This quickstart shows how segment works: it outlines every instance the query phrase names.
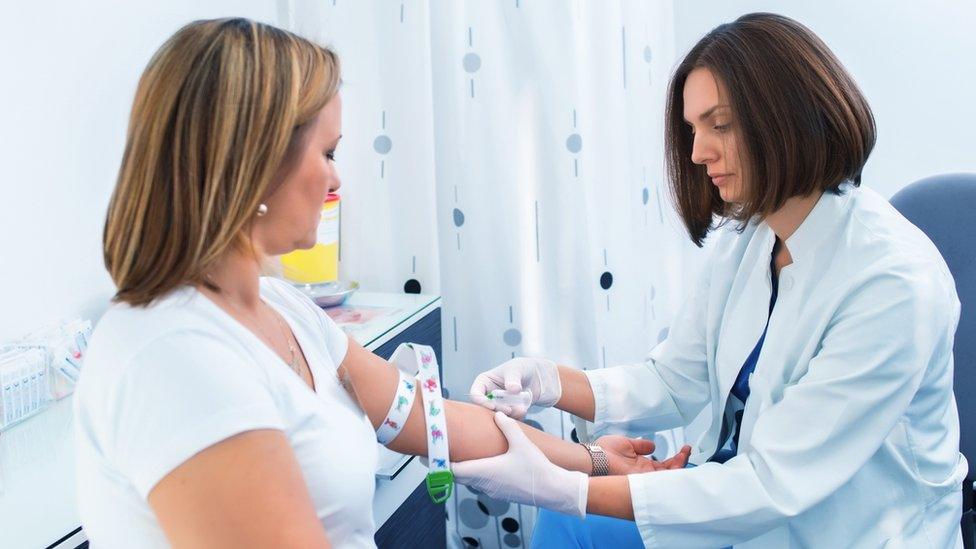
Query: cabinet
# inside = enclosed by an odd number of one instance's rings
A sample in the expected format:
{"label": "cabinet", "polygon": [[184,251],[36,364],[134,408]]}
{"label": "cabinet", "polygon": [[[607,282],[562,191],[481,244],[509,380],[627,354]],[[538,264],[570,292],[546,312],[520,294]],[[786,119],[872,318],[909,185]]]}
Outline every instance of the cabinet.
{"label": "cabinet", "polygon": [[[434,504],[427,493],[424,482],[422,478],[404,502],[398,508],[378,529],[374,538],[379,549],[390,548],[404,549],[409,548],[437,549],[446,547],[446,517],[443,505]],[[434,349],[443,379],[443,362],[441,356],[441,310],[437,308],[374,351],[384,358],[389,358],[400,343],[410,342],[428,345]],[[398,482],[398,475],[387,482]],[[420,461],[410,457],[411,462]],[[406,478],[399,481],[406,482]]]}

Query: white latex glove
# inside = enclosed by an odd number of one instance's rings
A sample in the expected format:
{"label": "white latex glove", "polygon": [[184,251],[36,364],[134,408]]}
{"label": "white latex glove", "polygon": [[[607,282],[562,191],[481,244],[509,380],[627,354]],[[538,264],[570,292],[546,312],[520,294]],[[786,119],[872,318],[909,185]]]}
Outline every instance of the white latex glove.
{"label": "white latex glove", "polygon": [[457,482],[470,486],[496,499],[542,507],[578,517],[585,516],[588,488],[588,476],[582,472],[565,470],[552,463],[525,435],[517,422],[500,412],[495,412],[495,422],[508,441],[509,447],[505,454],[488,458],[452,463],[452,471]]}
{"label": "white latex glove", "polygon": [[511,417],[523,419],[528,410],[528,406],[515,405],[509,406],[490,401],[486,395],[494,390],[504,390],[512,394],[516,394],[523,390],[528,390],[532,395],[532,406],[551,407],[561,398],[561,385],[556,364],[552,360],[520,357],[509,360],[490,370],[483,372],[476,377],[470,389],[471,401],[492,410],[500,411]]}

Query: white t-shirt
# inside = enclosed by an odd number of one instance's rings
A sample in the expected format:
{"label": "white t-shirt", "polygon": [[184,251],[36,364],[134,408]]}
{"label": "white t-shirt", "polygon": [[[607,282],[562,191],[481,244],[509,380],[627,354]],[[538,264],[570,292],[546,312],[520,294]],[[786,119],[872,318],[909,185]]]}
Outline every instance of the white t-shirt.
{"label": "white t-shirt", "polygon": [[[75,395],[78,500],[83,529],[95,548],[168,547],[167,540],[146,500],[150,490],[168,473],[198,452],[235,434],[256,429],[277,429],[285,433],[300,465],[319,518],[334,547],[375,547],[372,508],[377,451],[375,434],[365,414],[340,385],[334,372],[347,352],[348,338],[317,306],[285,282],[269,278],[261,279],[260,295],[287,320],[307,358],[316,387],[314,393],[284,361],[251,332],[195,289],[185,286],[144,309],[115,304],[98,323]],[[241,503],[260,506],[260,500]]]}

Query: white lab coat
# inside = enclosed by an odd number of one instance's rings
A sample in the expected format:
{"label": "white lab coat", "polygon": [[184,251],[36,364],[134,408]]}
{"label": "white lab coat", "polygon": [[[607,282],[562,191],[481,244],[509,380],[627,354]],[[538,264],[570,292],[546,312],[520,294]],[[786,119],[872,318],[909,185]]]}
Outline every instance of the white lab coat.
{"label": "white lab coat", "polygon": [[968,467],[960,452],[958,414],[952,390],[952,345],[960,308],[949,270],[932,242],[873,191],[845,186],[843,195],[826,193],[786,244],[794,262],[781,270],[778,294],[743,415],[738,455],[724,464],[702,463],[717,450],[727,396],[741,367],[764,330],[771,296],[770,256],[776,236],[766,223],[751,223],[742,234],[724,230],[694,294],[676,316],[667,339],[653,349],[644,363],[587,372],[596,400],[595,422],[588,430],[594,436],[613,432],[640,435],[686,425],[711,402],[711,424],[697,444],[694,468],[629,476],[635,519],[647,547],[937,547],[960,547],[961,482]]}

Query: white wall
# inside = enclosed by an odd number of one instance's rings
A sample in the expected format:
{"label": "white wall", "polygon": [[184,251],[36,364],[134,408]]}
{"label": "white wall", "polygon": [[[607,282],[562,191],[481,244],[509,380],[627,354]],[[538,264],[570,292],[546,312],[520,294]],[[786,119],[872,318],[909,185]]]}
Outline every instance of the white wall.
{"label": "white wall", "polygon": [[48,0],[33,2],[5,2],[0,9],[0,20],[6,22],[0,44],[0,64],[4,76],[0,91],[3,121],[0,125],[0,299],[0,342],[63,316],[99,316],[114,289],[101,261],[101,235],[105,212],[120,161],[128,116],[137,80],[153,52],[179,27],[195,19],[240,15],[272,23],[276,22],[276,4],[268,0],[168,0],[164,2],[136,2],[105,0],[74,2]]}
{"label": "white wall", "polygon": [[923,177],[940,173],[976,170],[976,145],[973,138],[976,125],[976,36],[972,29],[976,19],[976,0],[938,0],[926,2],[903,0],[820,0],[816,2],[761,0],[695,0],[675,2],[676,49],[679,60],[709,29],[747,13],[759,11],[775,12],[796,19],[816,32],[837,55],[860,85],[873,109],[878,125],[877,145],[865,169],[863,183],[888,197],[907,184]]}

